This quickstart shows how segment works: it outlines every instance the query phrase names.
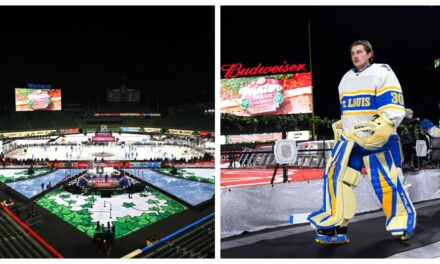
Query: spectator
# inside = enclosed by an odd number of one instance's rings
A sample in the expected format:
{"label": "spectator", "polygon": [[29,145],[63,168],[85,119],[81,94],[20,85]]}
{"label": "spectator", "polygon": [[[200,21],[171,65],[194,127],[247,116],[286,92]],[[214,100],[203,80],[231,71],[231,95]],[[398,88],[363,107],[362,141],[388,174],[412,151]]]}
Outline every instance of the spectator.
{"label": "spectator", "polygon": [[172,165],[171,172],[171,174],[176,175],[178,174],[178,172],[174,165]]}
{"label": "spectator", "polygon": [[424,131],[425,129],[429,136],[434,137],[440,137],[440,129],[433,124],[430,120],[426,119],[423,119],[420,126]]}
{"label": "spectator", "polygon": [[228,158],[229,160],[229,167],[227,168],[235,168],[235,156],[232,152],[230,153],[229,154]]}
{"label": "spectator", "polygon": [[28,170],[28,175],[33,175],[34,173],[33,165],[32,164]]}
{"label": "spectator", "polygon": [[[432,138],[440,138],[440,128],[436,127],[430,120],[426,119],[424,119],[421,123],[420,127],[424,130],[422,131],[428,135],[428,138],[431,143],[432,142]],[[439,158],[433,158],[434,154],[435,153],[431,152],[431,161],[433,161],[435,159],[437,163],[436,166],[439,167],[440,163],[438,159]],[[430,151],[438,151],[438,149],[430,149]],[[428,144],[428,146],[431,146],[431,144]],[[436,155],[435,155],[436,157],[438,156]]]}
{"label": "spectator", "polygon": [[412,168],[414,167],[414,163],[413,158],[415,154],[416,136],[416,130],[419,126],[419,118],[414,118],[413,110],[407,108],[405,111],[405,116],[397,130],[400,137],[403,151],[404,159],[403,167],[407,167]]}
{"label": "spectator", "polygon": [[101,249],[104,254],[108,257],[110,253],[110,246],[105,238],[104,240],[103,238],[102,243],[102,247]]}

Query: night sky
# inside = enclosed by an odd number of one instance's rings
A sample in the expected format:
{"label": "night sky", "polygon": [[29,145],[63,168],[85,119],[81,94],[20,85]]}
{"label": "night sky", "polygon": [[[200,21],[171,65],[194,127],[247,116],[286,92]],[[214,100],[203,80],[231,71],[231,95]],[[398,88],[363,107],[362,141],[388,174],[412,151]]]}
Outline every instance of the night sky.
{"label": "night sky", "polygon": [[0,74],[0,106],[14,109],[14,87],[26,87],[27,83],[42,84],[51,84],[53,88],[62,88],[63,104],[87,104],[89,98],[95,106],[99,96],[100,104],[105,102],[107,88],[119,88],[122,82],[121,77],[125,73],[128,88],[141,89],[141,100],[145,103],[149,94],[151,104],[155,108],[155,98],[160,97],[161,108],[183,103],[187,100],[192,103],[196,101],[214,102],[214,22],[214,7],[162,7],[134,6],[128,7],[118,6],[84,7],[78,6],[56,7],[9,7],[1,6],[0,11]]}
{"label": "night sky", "polygon": [[278,65],[286,61],[291,64],[305,63],[309,66],[307,22],[311,23],[311,40],[315,114],[322,117],[339,118],[338,85],[342,77],[352,66],[349,51],[350,44],[357,39],[366,39],[371,42],[375,53],[375,62],[389,64],[396,74],[402,86],[406,107],[414,109],[415,117],[429,118],[436,123],[440,117],[440,111],[437,106],[440,95],[440,71],[434,69],[434,60],[440,57],[440,38],[438,33],[440,28],[440,7],[385,7],[367,7],[363,6],[351,7],[332,6],[302,7],[288,6],[290,7],[221,7],[221,64],[241,62],[246,67],[255,67],[260,61],[265,65]]}

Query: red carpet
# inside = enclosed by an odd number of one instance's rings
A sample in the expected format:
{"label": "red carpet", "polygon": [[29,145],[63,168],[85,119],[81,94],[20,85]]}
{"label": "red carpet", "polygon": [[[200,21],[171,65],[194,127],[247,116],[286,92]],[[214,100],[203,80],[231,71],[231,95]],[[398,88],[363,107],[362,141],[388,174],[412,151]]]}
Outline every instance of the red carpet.
{"label": "red carpet", "polygon": [[[221,187],[228,187],[226,188],[260,185],[266,184],[270,184],[274,169],[221,169]],[[291,182],[296,182],[322,179],[324,168],[288,168],[288,177]],[[282,183],[282,168],[279,168],[274,183]]]}

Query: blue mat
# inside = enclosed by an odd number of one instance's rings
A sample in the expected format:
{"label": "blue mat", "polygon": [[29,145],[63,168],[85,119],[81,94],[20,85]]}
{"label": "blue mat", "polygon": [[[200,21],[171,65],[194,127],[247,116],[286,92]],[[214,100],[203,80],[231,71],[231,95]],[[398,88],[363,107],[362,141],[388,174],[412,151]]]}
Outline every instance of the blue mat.
{"label": "blue mat", "polygon": [[175,196],[193,206],[195,206],[212,198],[214,194],[215,189],[215,185],[213,184],[193,181],[171,177],[161,174],[149,169],[126,169],[125,171],[142,179],[150,184],[162,189],[170,194]]}
{"label": "blue mat", "polygon": [[7,185],[29,199],[42,192],[41,184],[44,183],[45,187],[50,181],[52,186],[56,185],[58,183],[66,177],[73,176],[78,174],[85,170],[82,169],[60,169],[40,177],[33,178],[26,180],[8,183]]}

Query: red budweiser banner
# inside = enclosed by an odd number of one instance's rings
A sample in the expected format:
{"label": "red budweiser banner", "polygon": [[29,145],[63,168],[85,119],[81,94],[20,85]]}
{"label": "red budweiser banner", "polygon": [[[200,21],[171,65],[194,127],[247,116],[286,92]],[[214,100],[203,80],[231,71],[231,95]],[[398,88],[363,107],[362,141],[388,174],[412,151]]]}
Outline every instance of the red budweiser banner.
{"label": "red budweiser banner", "polygon": [[264,66],[263,63],[259,63],[256,67],[249,68],[243,67],[242,63],[226,64],[222,65],[221,69],[224,73],[224,78],[233,78],[256,75],[268,75],[273,74],[292,73],[296,72],[307,71],[306,64],[288,64],[285,60],[282,65],[268,66]]}

